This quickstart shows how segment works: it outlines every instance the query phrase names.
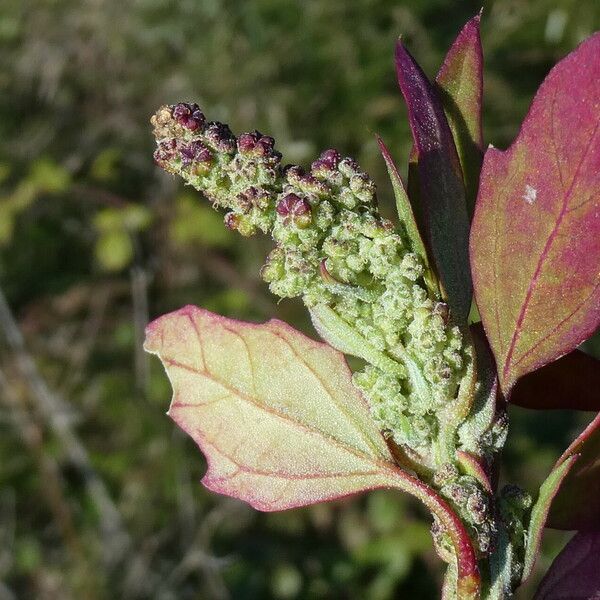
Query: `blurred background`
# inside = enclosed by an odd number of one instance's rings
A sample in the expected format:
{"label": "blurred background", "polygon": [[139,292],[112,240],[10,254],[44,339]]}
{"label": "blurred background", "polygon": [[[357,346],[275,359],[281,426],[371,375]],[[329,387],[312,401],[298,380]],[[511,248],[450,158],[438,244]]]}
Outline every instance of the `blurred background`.
{"label": "blurred background", "polygon": [[[402,166],[411,147],[406,113],[394,79],[393,46],[399,33],[431,77],[462,24],[479,10],[480,2],[433,0],[2,0],[0,13],[0,600],[81,598],[238,599],[340,598],[376,600],[437,597],[442,567],[430,547],[428,523],[419,507],[400,494],[380,492],[352,500],[278,514],[260,514],[236,501],[209,494],[198,484],[206,466],[202,455],[165,415],[171,392],[158,361],[142,353],[143,328],[151,318],[190,302],[230,316],[259,321],[275,315],[314,335],[299,301],[275,302],[257,276],[270,243],[264,239],[241,239],[226,230],[207,202],[153,165],[149,118],[158,105],[184,100],[197,101],[210,119],[226,120],[236,132],[256,128],[275,137],[286,162],[308,163],[323,149],[333,146],[355,157],[377,182],[384,211],[391,208],[391,191],[373,134],[381,133]],[[600,4],[594,0],[485,1],[482,28],[486,65],[485,110],[486,141],[503,148],[510,143],[538,85],[554,63],[600,25]],[[561,450],[590,415],[513,410],[504,477],[535,491]],[[565,534],[548,532],[532,586],[566,540]],[[587,349],[600,355],[600,342],[591,342]],[[518,597],[531,598],[531,586]]]}

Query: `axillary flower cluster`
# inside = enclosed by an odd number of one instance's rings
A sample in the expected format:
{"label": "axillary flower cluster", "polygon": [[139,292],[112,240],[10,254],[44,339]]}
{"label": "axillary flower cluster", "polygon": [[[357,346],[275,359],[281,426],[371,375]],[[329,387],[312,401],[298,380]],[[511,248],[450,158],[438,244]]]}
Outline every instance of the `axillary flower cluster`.
{"label": "axillary flower cluster", "polygon": [[[447,305],[441,300],[435,276],[415,251],[404,228],[382,218],[378,212],[375,185],[352,158],[342,158],[336,150],[325,150],[307,171],[298,166],[282,166],[280,153],[275,150],[273,139],[256,131],[235,136],[226,124],[208,122],[198,105],[184,103],[162,107],[152,118],[157,145],[155,160],[163,169],[180,176],[217,207],[226,209],[225,225],[245,236],[261,232],[271,235],[276,244],[261,272],[273,293],[281,297],[302,297],[323,337],[344,351],[364,358],[367,364],[353,379],[369,401],[373,415],[399,461],[441,492],[466,521],[482,555],[490,552],[495,536],[492,500],[481,481],[460,457],[468,456],[485,469],[504,442],[505,420],[477,397],[473,344],[467,328],[454,323]],[[445,546],[444,535],[440,530],[437,545]],[[339,341],[346,335],[352,342]]]}

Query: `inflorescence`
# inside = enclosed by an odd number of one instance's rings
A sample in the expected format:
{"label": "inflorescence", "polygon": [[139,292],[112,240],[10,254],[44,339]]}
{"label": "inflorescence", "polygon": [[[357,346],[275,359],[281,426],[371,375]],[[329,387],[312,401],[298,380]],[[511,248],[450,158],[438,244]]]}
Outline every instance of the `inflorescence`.
{"label": "inflorescence", "polygon": [[[488,553],[494,532],[490,501],[477,479],[452,469],[454,458],[439,452],[444,409],[459,396],[460,388],[473,366],[473,349],[467,333],[453,322],[447,306],[427,284],[426,268],[403,231],[378,213],[375,185],[352,158],[343,158],[335,149],[325,150],[307,171],[298,166],[281,166],[281,154],[274,149],[274,139],[256,131],[235,137],[227,125],[208,121],[196,104],[183,103],[162,107],[152,118],[157,144],[155,160],[164,170],[178,175],[208,198],[215,207],[226,209],[225,225],[247,237],[260,231],[271,235],[275,242],[261,273],[273,293],[283,298],[300,297],[309,308],[325,304],[375,348],[396,364],[392,371],[370,363],[353,378],[370,403],[372,413],[386,437],[430,473],[453,472],[436,486],[472,527],[482,553]],[[498,436],[486,435],[470,444],[469,451],[482,460],[494,453]],[[460,446],[460,435],[454,435],[456,447]]]}

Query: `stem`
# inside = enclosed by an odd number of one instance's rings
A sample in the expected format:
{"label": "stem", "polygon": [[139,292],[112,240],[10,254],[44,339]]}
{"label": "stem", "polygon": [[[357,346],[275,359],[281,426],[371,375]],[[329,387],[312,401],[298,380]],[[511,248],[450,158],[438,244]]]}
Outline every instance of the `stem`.
{"label": "stem", "polygon": [[417,497],[439,520],[448,534],[452,543],[456,560],[457,577],[456,582],[457,600],[480,600],[481,583],[476,554],[468,532],[460,519],[448,504],[430,487],[418,479],[398,469],[391,469],[398,488]]}

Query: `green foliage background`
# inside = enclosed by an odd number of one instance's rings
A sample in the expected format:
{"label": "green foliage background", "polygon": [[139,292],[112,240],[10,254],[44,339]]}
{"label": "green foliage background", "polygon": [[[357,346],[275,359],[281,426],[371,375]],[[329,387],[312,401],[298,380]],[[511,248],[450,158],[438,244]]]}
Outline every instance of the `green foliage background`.
{"label": "green foliage background", "polygon": [[[273,314],[311,333],[298,302],[275,303],[257,276],[269,243],[264,239],[241,240],[226,231],[207,203],[153,166],[149,117],[160,104],[195,99],[211,119],[227,121],[236,132],[257,128],[274,136],[287,162],[309,163],[321,149],[333,146],[357,158],[378,183],[384,210],[391,211],[391,190],[372,134],[381,133],[401,165],[406,163],[410,145],[408,122],[394,78],[393,45],[399,33],[430,75],[434,75],[444,53],[463,23],[480,9],[480,3],[461,0],[6,0],[0,6],[0,283],[45,383],[62,404],[60,414],[90,455],[93,471],[106,484],[130,543],[101,535],[99,506],[85,484],[89,476],[73,459],[68,441],[56,435],[40,407],[39,392],[20,367],[24,354],[12,351],[0,335],[0,598],[133,598],[188,599],[339,598],[375,600],[436,597],[440,572],[420,509],[402,496],[381,492],[350,501],[279,514],[261,515],[237,502],[206,493],[198,483],[204,469],[203,457],[164,415],[171,391],[157,361],[142,354],[143,325],[152,317],[190,302],[235,317],[262,321]],[[499,0],[485,2],[482,24],[486,66],[485,111],[486,141],[505,148],[515,134],[535,90],[553,64],[600,25],[600,4],[592,0]],[[530,413],[514,410],[504,476],[534,489],[586,417],[567,413]],[[549,532],[534,581],[558,550],[566,535]]]}

